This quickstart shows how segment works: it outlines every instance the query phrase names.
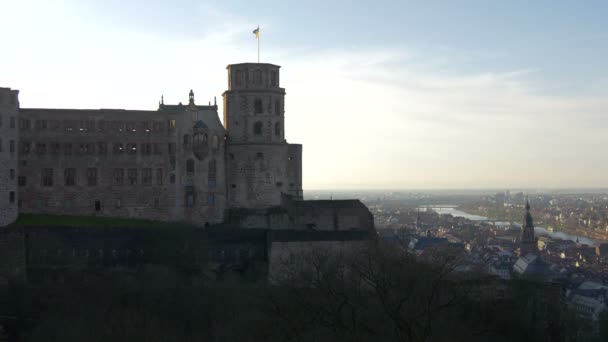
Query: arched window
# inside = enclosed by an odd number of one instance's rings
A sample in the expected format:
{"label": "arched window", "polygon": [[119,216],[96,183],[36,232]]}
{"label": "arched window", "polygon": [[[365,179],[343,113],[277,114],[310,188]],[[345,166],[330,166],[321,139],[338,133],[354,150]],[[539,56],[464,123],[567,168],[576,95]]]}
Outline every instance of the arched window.
{"label": "arched window", "polygon": [[189,173],[194,173],[194,160],[192,159],[188,159],[186,165],[186,171]]}
{"label": "arched window", "polygon": [[191,140],[190,135],[187,134],[183,136],[183,146],[185,149],[189,149],[191,145]]}
{"label": "arched window", "polygon": [[259,122],[255,122],[254,127],[254,135],[262,135],[262,131],[263,125],[261,121],[257,121]]}
{"label": "arched window", "polygon": [[263,112],[263,109],[262,100],[258,98],[256,98],[254,102],[254,106],[255,114],[259,114]]}
{"label": "arched window", "polygon": [[271,86],[276,86],[277,84],[277,80],[276,73],[275,71],[271,71],[270,74],[270,80]]}
{"label": "arched window", "polygon": [[237,70],[236,73],[236,81],[235,79],[236,86],[241,86],[243,77],[243,74],[241,70]]}
{"label": "arched window", "polygon": [[254,83],[258,85],[261,85],[262,83],[262,75],[261,70],[258,70],[254,71]]}
{"label": "arched window", "polygon": [[280,123],[278,122],[275,123],[274,131],[276,136],[280,136],[281,134],[281,132]]}
{"label": "arched window", "polygon": [[281,101],[277,100],[275,102],[275,113],[277,116],[281,115],[280,106],[280,102]]}
{"label": "arched window", "polygon": [[216,150],[219,149],[219,139],[217,135],[214,135],[212,138],[212,149]]}

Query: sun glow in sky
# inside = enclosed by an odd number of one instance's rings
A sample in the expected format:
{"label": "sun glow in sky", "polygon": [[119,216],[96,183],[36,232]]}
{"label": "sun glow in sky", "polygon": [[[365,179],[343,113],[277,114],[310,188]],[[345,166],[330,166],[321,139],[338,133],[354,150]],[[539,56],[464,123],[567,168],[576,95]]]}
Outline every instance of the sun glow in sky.
{"label": "sun glow in sky", "polygon": [[0,0],[0,30],[3,42],[0,57],[0,86],[20,89],[21,107],[155,109],[162,94],[167,103],[185,102],[192,87],[200,105],[219,97],[227,87],[226,64],[257,61],[254,27],[261,26],[261,61],[282,65],[281,83],[286,89],[286,140],[304,145],[304,189],[544,187],[608,187],[608,34],[608,2],[509,1],[505,2],[470,1],[420,2],[394,1],[228,1],[58,0]]}

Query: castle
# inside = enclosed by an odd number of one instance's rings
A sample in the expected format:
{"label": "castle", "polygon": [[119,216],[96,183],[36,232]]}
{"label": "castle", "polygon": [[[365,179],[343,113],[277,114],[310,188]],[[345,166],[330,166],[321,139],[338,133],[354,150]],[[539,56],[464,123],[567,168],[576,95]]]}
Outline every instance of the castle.
{"label": "castle", "polygon": [[310,230],[338,230],[373,229],[373,216],[361,201],[304,201],[302,186],[302,145],[287,143],[285,136],[285,89],[280,86],[280,66],[260,62],[228,65],[228,89],[223,94],[224,125],[219,118],[217,102],[197,106],[192,90],[186,104],[166,104],[161,100],[157,110],[87,109],[40,109],[20,108],[17,89],[0,88],[0,227],[13,223],[19,213],[96,216],[187,222],[201,226],[224,223],[239,228]]}

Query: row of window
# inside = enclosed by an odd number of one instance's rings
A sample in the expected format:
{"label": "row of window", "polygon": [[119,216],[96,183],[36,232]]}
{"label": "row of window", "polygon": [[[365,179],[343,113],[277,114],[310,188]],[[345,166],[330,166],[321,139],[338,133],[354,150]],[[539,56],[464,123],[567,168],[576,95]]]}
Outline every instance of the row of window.
{"label": "row of window", "polygon": [[[154,185],[163,185],[163,169],[159,168],[155,169],[149,168],[138,169],[134,168],[125,169],[121,168],[114,168],[112,175],[112,185]],[[63,174],[63,186],[73,186],[78,185],[79,181],[76,168],[65,168]],[[55,185],[55,173],[53,168],[43,168],[41,171],[41,185],[44,187],[51,187]],[[98,168],[86,168],[84,176],[84,183],[88,186],[98,186]],[[27,186],[27,180],[25,176],[20,176],[18,179],[19,186]],[[170,183],[175,183],[175,174],[170,174]]]}
{"label": "row of window", "polygon": [[[75,132],[129,132],[133,133],[138,132],[143,132],[147,133],[156,132],[161,132],[167,130],[170,132],[175,130],[176,126],[176,120],[172,119],[165,123],[161,121],[128,122],[120,121],[110,121],[76,120],[41,120],[19,119],[19,128],[22,130],[30,130],[32,127],[32,121],[34,121],[34,130],[43,130]],[[11,128],[14,128],[14,117],[11,117]],[[1,116],[0,121],[1,124]]]}
{"label": "row of window", "polygon": [[[236,70],[235,75],[235,86],[242,86],[248,82],[249,76],[248,70]],[[253,73],[253,80],[252,85],[263,85],[262,76],[262,70],[255,70]],[[278,75],[276,71],[272,70],[270,72],[269,82],[270,86],[278,86]]]}
{"label": "row of window", "polygon": [[[254,113],[257,114],[261,114],[264,112],[263,107],[263,103],[261,98],[256,98],[254,101]],[[275,100],[274,110],[274,114],[277,115],[281,115],[281,111],[280,102],[279,100]]]}
{"label": "row of window", "polygon": [[[20,150],[21,155],[28,155],[33,152],[38,155],[55,154],[59,154],[70,155],[74,154],[81,155],[106,155],[108,152],[108,143],[104,142],[97,142],[83,143],[77,144],[52,142],[54,143],[32,143],[28,141],[21,141]],[[138,144],[134,143],[118,143],[112,143],[112,154],[117,155],[127,154],[130,155],[135,155],[139,152],[141,156],[159,155],[163,155],[163,143],[140,143],[138,149]],[[176,151],[176,143],[167,143],[166,153],[170,155],[175,155]],[[0,152],[2,148],[0,139]]]}
{"label": "row of window", "polygon": [[[184,149],[189,149],[192,147],[192,143],[198,147],[205,149],[207,149],[209,142],[208,143],[209,138],[206,133],[200,134],[202,133],[195,133],[192,138],[187,134],[183,136],[183,145]],[[212,138],[211,146],[213,150],[219,149],[219,138],[217,135],[213,135]]]}
{"label": "row of window", "polygon": [[[263,134],[263,122],[259,121],[258,121],[254,123],[253,130],[254,135],[258,135],[258,136]],[[280,137],[281,135],[281,127],[279,122],[276,122],[274,126],[274,132],[275,136]]]}
{"label": "row of window", "polygon": [[[14,116],[11,116],[9,119],[9,127],[11,128],[15,128],[15,126],[16,120]],[[0,128],[2,128],[5,123],[3,121],[3,116],[4,115],[0,114]]]}

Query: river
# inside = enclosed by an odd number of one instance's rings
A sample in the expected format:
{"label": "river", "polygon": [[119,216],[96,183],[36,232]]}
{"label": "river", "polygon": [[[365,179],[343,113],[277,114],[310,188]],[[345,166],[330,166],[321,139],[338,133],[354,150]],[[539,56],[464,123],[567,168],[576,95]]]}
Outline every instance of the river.
{"label": "river", "polygon": [[[510,226],[509,222],[491,219],[483,216],[470,214],[458,209],[457,206],[451,205],[444,205],[440,206],[420,206],[421,209],[430,209],[440,214],[450,214],[455,217],[462,217],[474,221],[484,221],[491,222],[498,226]],[[578,239],[580,243],[592,246],[598,246],[600,242],[587,237],[570,234],[562,232],[552,232],[543,227],[535,227],[535,233],[540,236],[546,236],[557,239],[576,241]],[[517,228],[521,228],[521,224],[514,224]]]}

